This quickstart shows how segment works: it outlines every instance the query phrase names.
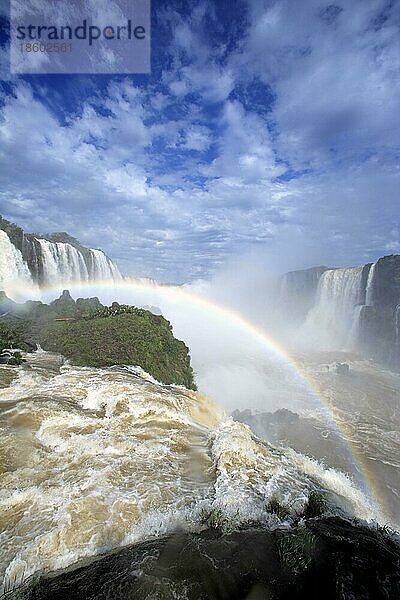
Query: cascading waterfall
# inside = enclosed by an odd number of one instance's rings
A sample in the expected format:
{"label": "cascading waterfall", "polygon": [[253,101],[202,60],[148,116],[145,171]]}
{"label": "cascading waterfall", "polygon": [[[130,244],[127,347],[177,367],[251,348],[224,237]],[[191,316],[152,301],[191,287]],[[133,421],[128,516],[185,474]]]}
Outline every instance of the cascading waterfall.
{"label": "cascading waterfall", "polygon": [[365,304],[368,306],[373,306],[374,302],[373,291],[374,293],[374,277],[375,273],[376,263],[372,264],[369,270],[366,288],[366,295]]}
{"label": "cascading waterfall", "polygon": [[327,270],[321,277],[318,287],[316,304],[307,317],[305,327],[308,337],[316,338],[320,345],[326,349],[337,348],[348,348],[355,345],[358,334],[358,323],[361,310],[362,292],[362,279],[363,267],[349,268]]}
{"label": "cascading waterfall", "polygon": [[309,311],[315,303],[319,279],[328,268],[320,266],[298,271],[294,271],[287,273],[281,278],[279,290],[276,301],[278,310],[285,309],[285,319],[289,318],[293,322],[302,323]]}
{"label": "cascading waterfall", "polygon": [[72,281],[85,281],[105,279],[120,279],[121,275],[118,269],[106,255],[102,251],[89,249],[85,250],[86,256],[78,249],[70,244],[62,242],[51,242],[45,239],[37,238],[42,250],[43,278],[45,283],[68,283]]}
{"label": "cascading waterfall", "polygon": [[69,281],[88,281],[89,277],[85,262],[79,251],[69,244],[58,242],[54,243],[44,239],[38,239],[42,250],[43,276],[46,283],[53,282],[67,283]]}
{"label": "cascading waterfall", "polygon": [[117,267],[112,262],[101,250],[95,249],[91,249],[90,251],[93,258],[92,267],[93,271],[89,273],[91,279],[120,279],[121,275]]}
{"label": "cascading waterfall", "polygon": [[53,235],[49,238],[39,235],[27,234],[20,227],[0,217],[0,290],[17,293],[17,289],[28,288],[35,294],[39,287],[50,285],[61,285],[80,282],[84,283],[96,280],[121,280],[122,276],[117,267],[109,257],[101,250],[87,248],[63,231]]}
{"label": "cascading waterfall", "polygon": [[29,269],[23,258],[21,253],[11,242],[6,232],[0,230],[0,290],[5,291],[6,293],[11,291],[15,285],[24,284],[32,284],[32,280]]}

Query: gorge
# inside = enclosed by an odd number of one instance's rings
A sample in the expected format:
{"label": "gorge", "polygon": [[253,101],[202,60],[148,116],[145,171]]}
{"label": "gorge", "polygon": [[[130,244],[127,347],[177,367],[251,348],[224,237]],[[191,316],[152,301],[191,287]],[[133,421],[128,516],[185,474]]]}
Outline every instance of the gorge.
{"label": "gorge", "polygon": [[[365,354],[351,362],[349,377],[312,363],[301,368],[281,350],[274,355],[275,345],[249,321],[182,286],[167,286],[123,278],[111,260],[99,250],[90,250],[66,234],[34,236],[3,220],[0,230],[0,282],[6,293],[0,294],[0,346],[25,350],[22,364],[0,367],[0,453],[1,463],[0,524],[3,530],[2,591],[6,598],[121,598],[133,593],[136,598],[202,598],[203,589],[213,588],[210,598],[244,598],[261,585],[254,598],[263,597],[275,586],[275,599],[311,597],[316,580],[319,593],[334,598],[339,580],[349,596],[363,598],[364,581],[371,575],[377,599],[399,591],[397,534],[399,497],[398,464],[400,453],[394,409],[400,384],[397,374],[383,371],[365,357],[375,357],[395,371],[399,347],[399,256],[384,257],[372,265],[339,269],[321,267],[289,273],[282,278],[276,303],[294,334],[310,344],[310,354],[331,349],[332,361],[353,351]],[[24,304],[12,300],[13,285],[19,281],[28,292],[35,285],[48,303],[29,300]],[[224,410],[215,404],[220,379],[229,383]],[[262,412],[254,412],[255,380],[260,373]],[[248,566],[255,542],[260,549],[259,563]],[[232,387],[236,387],[241,403],[233,414]],[[142,309],[145,304],[160,307],[164,317]],[[76,301],[66,290],[55,300],[56,288],[70,287]],[[189,561],[182,560],[182,547],[192,549]],[[318,497],[316,513],[307,508]],[[101,304],[110,293],[114,302]],[[323,401],[333,397],[335,408]],[[165,563],[164,547],[171,553]],[[230,562],[233,569],[217,566]],[[79,297],[89,290],[92,298]]]}

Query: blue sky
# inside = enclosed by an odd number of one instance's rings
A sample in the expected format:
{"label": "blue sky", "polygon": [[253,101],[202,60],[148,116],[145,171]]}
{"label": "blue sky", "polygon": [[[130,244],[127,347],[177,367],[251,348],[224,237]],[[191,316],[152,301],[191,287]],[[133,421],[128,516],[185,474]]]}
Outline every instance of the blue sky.
{"label": "blue sky", "polygon": [[319,0],[168,1],[152,0],[152,71],[150,75],[124,76],[42,75],[14,77],[6,72],[7,53],[3,50],[0,138],[1,181],[0,213],[32,232],[67,231],[87,245],[104,249],[126,274],[154,277],[162,281],[182,282],[208,276],[232,258],[248,254],[283,270],[320,264],[339,265],[363,264],[384,254],[400,252],[400,41],[400,2],[396,0],[339,0],[333,4]]}

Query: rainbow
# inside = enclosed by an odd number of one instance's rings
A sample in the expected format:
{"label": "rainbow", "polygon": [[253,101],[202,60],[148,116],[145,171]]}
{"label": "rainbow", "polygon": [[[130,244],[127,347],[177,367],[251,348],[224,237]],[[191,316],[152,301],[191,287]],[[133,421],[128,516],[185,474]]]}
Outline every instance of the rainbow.
{"label": "rainbow", "polygon": [[376,513],[380,516],[380,520],[387,521],[389,512],[374,476],[370,471],[364,455],[359,450],[353,441],[350,429],[329,397],[324,393],[319,384],[292,355],[263,329],[246,318],[243,314],[232,308],[194,293],[184,286],[173,286],[158,284],[150,280],[124,278],[120,280],[104,280],[84,282],[79,281],[60,284],[43,286],[38,294],[38,287],[30,287],[25,284],[18,283],[8,293],[17,299],[25,299],[34,297],[43,298],[43,294],[57,294],[67,287],[71,291],[77,294],[84,293],[93,288],[97,294],[103,290],[109,292],[108,301],[115,300],[113,294],[119,290],[126,291],[141,291],[159,297],[175,304],[189,305],[206,311],[225,323],[228,319],[230,324],[246,332],[263,345],[287,366],[292,373],[304,383],[315,399],[322,405],[331,421],[347,448],[355,465],[362,477],[364,490],[368,495]]}

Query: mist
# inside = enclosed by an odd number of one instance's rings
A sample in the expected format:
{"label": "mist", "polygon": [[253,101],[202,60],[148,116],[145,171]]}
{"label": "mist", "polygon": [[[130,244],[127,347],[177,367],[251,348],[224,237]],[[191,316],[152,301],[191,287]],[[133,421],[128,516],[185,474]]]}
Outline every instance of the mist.
{"label": "mist", "polygon": [[[184,341],[189,348],[196,381],[199,390],[222,406],[228,414],[235,410],[247,409],[272,412],[280,408],[289,408],[295,411],[308,411],[315,407],[317,401],[315,395],[295,370],[281,350],[276,350],[288,339],[281,332],[289,330],[288,322],[283,319],[279,307],[281,276],[279,272],[266,267],[263,257],[252,252],[246,255],[231,260],[208,280],[201,280],[182,286],[163,286],[154,282],[136,289],[126,289],[116,283],[112,289],[107,289],[100,283],[81,288],[74,286],[71,290],[73,297],[98,296],[102,303],[109,304],[113,301],[131,304],[144,308],[155,307],[171,322],[175,336]],[[46,300],[54,299],[61,289],[45,294]],[[238,316],[246,320],[248,324],[240,323]]]}
{"label": "mist", "polygon": [[[107,304],[116,301],[146,308],[155,307],[171,322],[175,336],[185,342],[190,350],[192,364],[199,390],[223,406],[227,413],[246,409],[272,412],[284,407],[299,413],[315,409],[316,397],[292,365],[296,359],[321,353],[359,351],[363,337],[363,320],[372,297],[372,270],[369,265],[354,268],[336,269],[317,267],[284,273],[284,269],[295,264],[295,257],[304,264],[308,253],[307,249],[301,254],[294,239],[292,247],[281,252],[280,259],[274,254],[266,255],[255,248],[243,255],[231,258],[208,279],[202,279],[180,286],[170,286],[147,280],[123,280],[106,285],[100,281],[70,288],[74,297],[98,296],[102,303]],[[63,285],[56,291],[40,293],[45,300],[51,300],[61,293]],[[335,357],[321,358],[334,367]]]}
{"label": "mist", "polygon": [[393,488],[397,458],[393,464],[387,460],[397,443],[392,433],[398,402],[399,381],[397,376],[379,366],[379,362],[398,370],[398,351],[400,347],[400,314],[395,274],[400,257],[385,257],[375,263],[349,268],[314,267],[282,274],[281,264],[254,251],[230,261],[210,278],[179,286],[163,285],[151,280],[118,278],[71,284],[60,278],[57,288],[49,290],[21,285],[25,296],[18,300],[37,298],[49,303],[68,288],[75,299],[97,296],[103,304],[108,305],[115,301],[160,312],[170,321],[175,337],[184,341],[189,349],[198,390],[222,407],[227,415],[250,426],[255,435],[284,450],[288,447],[347,473],[363,488],[364,480],[348,440],[361,438],[361,442],[372,456],[368,464],[380,482],[390,522],[397,522],[398,506],[397,485]]}

